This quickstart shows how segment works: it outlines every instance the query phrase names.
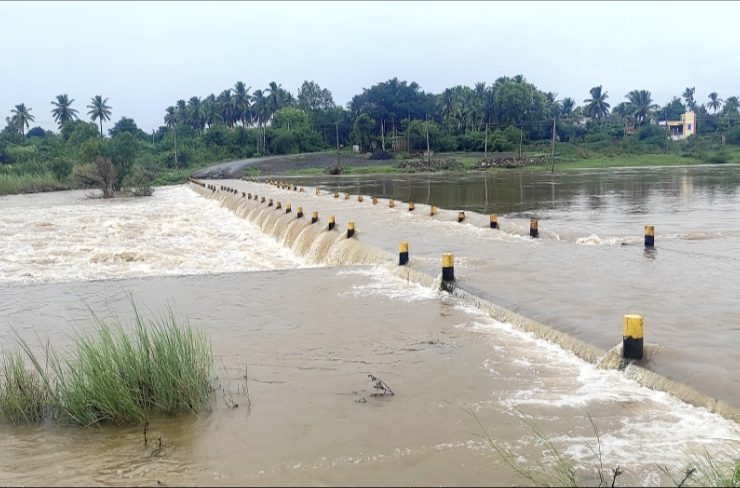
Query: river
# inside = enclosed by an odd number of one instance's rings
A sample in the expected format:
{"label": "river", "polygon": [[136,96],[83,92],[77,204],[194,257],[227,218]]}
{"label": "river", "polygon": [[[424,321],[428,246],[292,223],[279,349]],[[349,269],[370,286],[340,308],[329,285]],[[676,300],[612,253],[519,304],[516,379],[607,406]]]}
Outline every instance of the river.
{"label": "river", "polygon": [[[533,467],[546,457],[546,449],[520,416],[535,425],[579,468],[580,479],[597,482],[592,465],[598,462],[597,440],[588,415],[598,427],[605,467],[623,466],[622,484],[660,484],[660,463],[679,472],[692,453],[706,449],[717,459],[736,455],[740,445],[737,423],[681,401],[669,393],[644,388],[618,370],[600,368],[565,349],[493,318],[455,296],[398,277],[393,257],[400,239],[409,240],[413,268],[437,275],[440,251],[455,251],[459,285],[511,306],[506,297],[517,297],[519,310],[559,327],[574,320],[551,320],[598,295],[607,303],[588,306],[584,316],[612,315],[595,324],[567,330],[601,346],[592,327],[610,323],[603,343],[607,349],[620,341],[622,308],[615,301],[610,271],[615,266],[643,265],[634,274],[663,266],[665,231],[656,220],[658,252],[649,258],[638,245],[640,228],[622,234],[630,246],[605,245],[585,245],[576,224],[569,239],[555,237],[548,218],[542,216],[542,240],[526,238],[526,215],[500,210],[503,233],[486,228],[487,216],[470,213],[466,225],[454,222],[455,206],[429,219],[422,204],[414,211],[348,200],[278,189],[264,184],[230,181],[221,183],[293,204],[293,214],[233,196],[203,197],[194,186],[158,188],[150,199],[90,199],[85,191],[0,197],[0,341],[10,348],[16,333],[39,347],[46,338],[63,348],[75,330],[92,328],[91,310],[103,317],[131,318],[131,299],[148,314],[168,307],[208,333],[213,345],[221,389],[211,411],[200,416],[154,419],[148,437],[164,441],[161,451],[143,444],[142,427],[83,429],[52,425],[22,427],[0,426],[0,484],[213,485],[290,485],[509,484],[521,481],[486,440],[472,410],[493,439]],[[327,214],[335,214],[341,231],[350,218],[357,223],[357,240],[325,230]],[[551,311],[530,297],[542,282],[548,283],[549,303],[568,302]],[[395,396],[373,397],[369,373],[382,379],[395,391]],[[658,343],[661,324],[646,310],[646,342]],[[294,218],[297,205],[321,212],[318,225]],[[581,268],[559,276],[567,267],[562,263],[534,272],[547,260],[539,253]],[[734,368],[716,380],[736,389]],[[735,335],[720,329],[725,338],[707,338],[725,348]],[[722,358],[700,361],[698,371],[720,366]],[[570,276],[593,281],[570,288]],[[589,269],[600,255],[605,262],[599,272]],[[653,300],[663,300],[664,291],[652,291]],[[628,261],[620,265],[613,252]]]}

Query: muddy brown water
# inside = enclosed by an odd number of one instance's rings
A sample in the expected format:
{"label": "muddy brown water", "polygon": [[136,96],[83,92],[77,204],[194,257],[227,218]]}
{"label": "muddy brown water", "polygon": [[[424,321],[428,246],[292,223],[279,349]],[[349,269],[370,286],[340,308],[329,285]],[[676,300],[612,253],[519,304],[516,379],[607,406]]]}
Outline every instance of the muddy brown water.
{"label": "muddy brown water", "polygon": [[[591,414],[599,429],[605,466],[624,466],[623,483],[660,484],[659,463],[679,469],[692,453],[705,448],[719,460],[740,450],[737,424],[665,393],[641,387],[618,371],[600,369],[557,346],[493,319],[457,298],[393,276],[381,250],[374,254],[358,243],[318,229],[312,234],[293,217],[204,197],[182,186],[159,189],[151,199],[105,202],[74,192],[1,198],[2,278],[0,282],[0,340],[4,348],[12,346],[14,331],[32,342],[47,338],[63,349],[76,329],[92,328],[89,308],[104,317],[131,318],[129,296],[144,310],[155,313],[168,306],[207,332],[212,341],[220,389],[211,410],[200,415],[155,419],[149,431],[150,445],[144,446],[141,426],[88,428],[51,425],[24,427],[0,426],[0,484],[212,485],[400,485],[469,485],[522,483],[486,441],[471,409],[498,444],[509,448],[531,467],[547,461],[546,449],[517,415],[528,418],[579,466],[579,475],[593,483],[596,439],[587,416]],[[230,183],[303,204],[307,216],[313,207],[336,213],[342,229],[350,215],[358,215],[358,240],[371,240],[373,213],[399,219],[391,210],[363,209],[358,204],[239,182]],[[374,397],[368,373],[383,379],[396,395]],[[462,255],[461,279],[480,263]],[[405,227],[412,227],[415,219],[404,214]],[[511,236],[533,248],[541,244]]]}

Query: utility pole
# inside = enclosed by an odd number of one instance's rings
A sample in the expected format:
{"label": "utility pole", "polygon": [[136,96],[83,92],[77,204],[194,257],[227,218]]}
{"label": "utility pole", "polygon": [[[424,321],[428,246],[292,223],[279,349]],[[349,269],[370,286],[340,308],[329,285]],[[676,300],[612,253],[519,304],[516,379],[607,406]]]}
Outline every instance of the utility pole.
{"label": "utility pole", "polygon": [[410,160],[411,156],[410,135],[410,126],[411,122],[410,115],[410,110],[408,113],[407,139],[407,151],[408,157]]}
{"label": "utility pole", "polygon": [[337,169],[341,171],[340,156],[339,133],[338,130],[338,122],[335,123],[336,131],[336,137],[337,157]]}
{"label": "utility pole", "polygon": [[430,165],[431,161],[431,155],[430,150],[429,137],[428,114],[426,114],[426,138],[427,154],[428,162]]}
{"label": "utility pole", "polygon": [[487,159],[487,153],[488,137],[489,123],[486,123],[485,132],[484,151],[484,159]]}
{"label": "utility pole", "polygon": [[555,156],[556,134],[556,116],[554,116],[553,119],[552,141],[551,143],[552,156],[552,164],[551,173],[554,173],[555,161]]}
{"label": "utility pole", "polygon": [[385,150],[385,138],[384,121],[385,120],[381,119],[380,130],[381,128],[381,147],[384,152]]}
{"label": "utility pole", "polygon": [[523,127],[524,126],[520,125],[520,134],[519,153],[519,157],[521,160],[522,156],[522,152],[523,136]]}

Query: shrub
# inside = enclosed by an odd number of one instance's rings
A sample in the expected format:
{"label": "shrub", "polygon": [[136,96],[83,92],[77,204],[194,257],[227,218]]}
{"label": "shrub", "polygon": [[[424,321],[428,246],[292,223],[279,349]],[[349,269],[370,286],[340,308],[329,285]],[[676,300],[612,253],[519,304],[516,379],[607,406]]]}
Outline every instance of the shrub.
{"label": "shrub", "polygon": [[152,181],[152,175],[140,165],[135,165],[123,181],[123,187],[128,189],[132,196],[151,196],[153,193],[153,188],[151,187]]}
{"label": "shrub", "polygon": [[393,159],[393,153],[390,151],[379,149],[375,149],[371,154],[370,159],[373,160],[388,160]]}
{"label": "shrub", "polygon": [[111,325],[96,318],[97,328],[94,333],[76,335],[70,357],[62,361],[52,348],[47,347],[45,358],[38,358],[24,341],[20,341],[21,348],[34,367],[31,371],[26,370],[21,353],[5,356],[1,365],[4,380],[0,385],[0,413],[3,419],[15,422],[42,420],[45,411],[57,418],[87,426],[105,422],[125,424],[146,422],[151,414],[173,415],[184,412],[197,412],[209,401],[214,390],[212,373],[213,361],[210,344],[203,334],[186,323],[178,322],[172,313],[146,322],[134,307],[135,317],[133,328],[128,330],[118,323]]}

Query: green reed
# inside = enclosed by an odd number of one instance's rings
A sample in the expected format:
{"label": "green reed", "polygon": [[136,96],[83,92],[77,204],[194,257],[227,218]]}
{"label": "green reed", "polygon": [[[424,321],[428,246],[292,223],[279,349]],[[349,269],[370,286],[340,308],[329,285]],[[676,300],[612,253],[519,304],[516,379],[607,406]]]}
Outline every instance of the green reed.
{"label": "green reed", "polygon": [[[0,394],[0,411],[5,419],[18,418],[22,411],[26,421],[40,420],[35,403],[28,401],[24,403],[14,400],[17,390],[8,389],[8,385],[21,380],[37,386],[42,393],[42,411],[48,411],[52,417],[84,425],[104,423],[125,424],[146,422],[151,414],[173,415],[185,412],[197,412],[208,404],[213,391],[212,374],[213,361],[210,343],[203,333],[188,324],[177,320],[172,312],[146,321],[135,308],[134,324],[128,329],[118,322],[109,323],[95,317],[95,328],[93,332],[76,334],[67,356],[63,360],[52,347],[47,346],[43,359],[38,357],[23,340],[18,339],[26,357],[17,354],[4,361],[12,367],[2,371],[5,379]],[[33,366],[30,371],[25,369],[24,359],[28,359]]]}

